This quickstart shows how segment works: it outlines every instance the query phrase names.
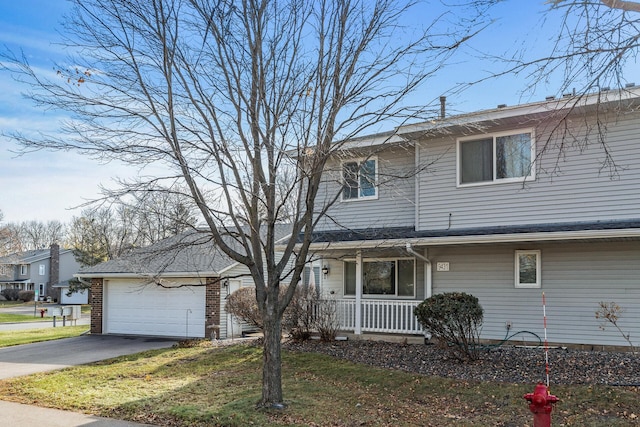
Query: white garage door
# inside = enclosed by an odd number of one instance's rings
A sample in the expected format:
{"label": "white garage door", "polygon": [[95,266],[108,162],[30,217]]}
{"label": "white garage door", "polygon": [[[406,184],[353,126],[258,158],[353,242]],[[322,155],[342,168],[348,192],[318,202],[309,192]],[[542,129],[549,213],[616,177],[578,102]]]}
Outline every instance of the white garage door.
{"label": "white garage door", "polygon": [[[205,327],[205,286],[190,286],[170,288],[161,287],[154,284],[121,280],[110,280],[105,284],[103,296],[103,333],[112,334],[123,334],[177,337],[204,337]],[[167,286],[177,286],[181,282],[175,282]]]}

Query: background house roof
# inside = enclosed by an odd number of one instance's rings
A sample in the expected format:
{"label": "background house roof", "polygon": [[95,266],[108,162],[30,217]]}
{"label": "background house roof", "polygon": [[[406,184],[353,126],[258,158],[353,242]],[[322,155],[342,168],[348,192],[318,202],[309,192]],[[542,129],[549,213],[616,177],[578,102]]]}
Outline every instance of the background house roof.
{"label": "background house roof", "polygon": [[[218,275],[224,270],[237,263],[218,248],[215,244],[209,231],[204,230],[193,230],[165,239],[147,247],[135,249],[116,259],[110,260],[93,266],[82,268],[76,276],[85,278],[111,276],[150,276],[163,275],[167,276],[188,275],[201,275],[205,273],[212,275]],[[286,238],[290,233],[291,226],[284,224],[276,228],[276,239]],[[228,245],[234,248],[240,248],[239,242],[230,234],[225,239]]]}
{"label": "background house roof", "polygon": [[[50,258],[51,255],[50,248],[45,248],[47,249],[32,250],[21,252],[16,253],[0,257],[0,264],[17,265],[24,264],[28,264]],[[61,249],[59,254],[61,255],[71,251],[70,249]]]}

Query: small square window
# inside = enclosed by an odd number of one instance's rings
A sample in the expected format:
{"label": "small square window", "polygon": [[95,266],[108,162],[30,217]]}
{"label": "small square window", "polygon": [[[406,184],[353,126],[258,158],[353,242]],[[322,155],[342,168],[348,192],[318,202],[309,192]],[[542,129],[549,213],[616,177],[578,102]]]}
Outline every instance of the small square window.
{"label": "small square window", "polygon": [[541,253],[538,249],[531,251],[515,251],[515,288],[541,288]]}

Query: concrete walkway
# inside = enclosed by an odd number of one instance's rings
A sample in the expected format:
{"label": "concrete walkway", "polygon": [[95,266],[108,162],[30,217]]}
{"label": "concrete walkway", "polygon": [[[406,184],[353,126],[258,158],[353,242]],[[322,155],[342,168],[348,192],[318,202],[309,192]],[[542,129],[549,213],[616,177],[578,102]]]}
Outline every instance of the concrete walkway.
{"label": "concrete walkway", "polygon": [[106,418],[72,412],[39,407],[26,405],[10,402],[0,401],[0,425],[4,426],[27,427],[123,427],[150,426],[150,425]]}

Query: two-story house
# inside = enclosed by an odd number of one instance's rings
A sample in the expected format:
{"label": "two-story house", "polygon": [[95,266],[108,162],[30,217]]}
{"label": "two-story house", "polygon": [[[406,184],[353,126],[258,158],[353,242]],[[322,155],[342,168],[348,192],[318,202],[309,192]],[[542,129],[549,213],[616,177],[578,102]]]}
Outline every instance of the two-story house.
{"label": "two-story house", "polygon": [[[543,291],[545,296],[548,337],[550,343],[627,346],[619,331],[601,325],[595,314],[601,301],[616,301],[624,310],[617,324],[640,344],[640,87],[617,91],[607,91],[582,97],[569,97],[448,117],[396,128],[393,132],[350,140],[327,165],[319,198],[340,197],[316,228],[312,247],[321,269],[322,293],[337,300],[342,329],[358,334],[371,333],[421,334],[412,309],[425,298],[437,293],[461,291],[477,296],[485,311],[481,338],[499,340],[525,330],[543,337]],[[511,338],[531,341],[535,338],[521,334]]]}
{"label": "two-story house", "polygon": [[71,250],[67,249],[60,249],[59,245],[53,244],[49,249],[32,250],[8,255],[0,258],[0,290],[11,288],[15,289],[37,291],[39,298],[45,298],[49,297],[63,303],[78,304],[88,302],[87,292],[73,294],[67,297],[68,282],[80,268],[80,264],[76,261]]}

